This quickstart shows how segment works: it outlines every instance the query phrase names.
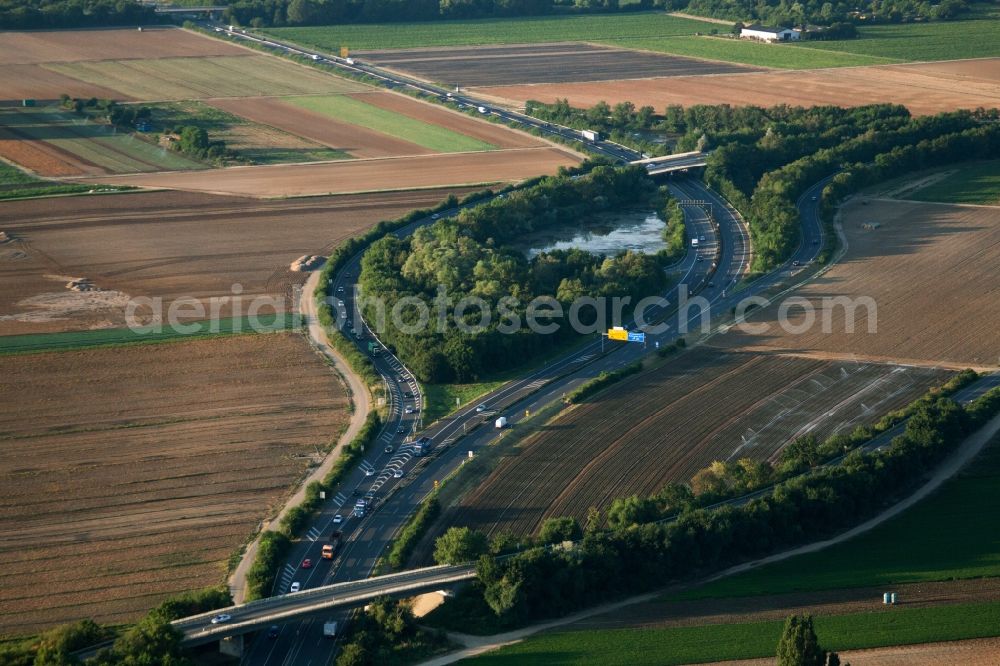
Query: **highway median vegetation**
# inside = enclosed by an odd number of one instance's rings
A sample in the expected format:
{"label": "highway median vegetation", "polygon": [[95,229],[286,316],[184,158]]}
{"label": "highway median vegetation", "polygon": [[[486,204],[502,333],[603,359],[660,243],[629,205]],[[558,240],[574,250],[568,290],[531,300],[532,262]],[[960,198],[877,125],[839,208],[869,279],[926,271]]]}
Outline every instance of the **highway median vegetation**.
{"label": "highway median vegetation", "polygon": [[407,523],[393,542],[388,557],[389,565],[394,569],[399,569],[404,565],[415,547],[434,521],[440,514],[441,504],[433,493],[422,502],[419,509]]}
{"label": "highway median vegetation", "polygon": [[[658,191],[640,167],[594,166],[585,176],[566,170],[533,186],[515,191],[420,229],[407,238],[386,237],[373,244],[364,255],[360,279],[366,321],[380,328],[378,334],[423,382],[441,383],[474,381],[500,368],[517,367],[577,339],[576,331],[551,313],[554,306],[564,309],[581,297],[630,296],[634,299],[661,292],[667,280],[654,257],[631,252],[605,257],[578,250],[543,252],[530,260],[511,244],[528,233],[559,224],[577,223],[580,218],[648,201]],[[405,306],[415,300],[444,312],[416,332],[412,324],[419,321],[420,309]],[[526,320],[555,325],[552,334],[540,335],[518,324]],[[589,308],[579,313],[584,326],[594,322],[600,314],[610,321],[610,313]],[[479,299],[485,306],[464,309],[466,299]],[[531,302],[549,304],[542,307],[528,307]],[[499,316],[492,310],[499,304]]]}
{"label": "highway median vegetation", "polygon": [[770,492],[742,503],[703,508],[689,508],[692,490],[676,493],[670,488],[663,494],[649,499],[631,498],[609,509],[607,531],[596,517],[588,521],[583,540],[566,549],[532,549],[502,561],[488,556],[480,559],[476,588],[499,621],[507,626],[563,615],[583,607],[649,589],[651,580],[657,584],[688,579],[838,533],[868,518],[915,489],[928,474],[967,437],[1000,411],[1000,389],[994,389],[964,408],[944,396],[917,402],[903,431],[882,450],[848,453],[838,465],[811,464],[804,473],[777,483]]}

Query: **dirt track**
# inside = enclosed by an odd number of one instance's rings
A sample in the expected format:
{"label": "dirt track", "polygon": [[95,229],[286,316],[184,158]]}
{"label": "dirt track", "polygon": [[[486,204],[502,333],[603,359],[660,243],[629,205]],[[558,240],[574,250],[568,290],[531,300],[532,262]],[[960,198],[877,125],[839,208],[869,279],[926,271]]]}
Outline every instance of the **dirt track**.
{"label": "dirt track", "polygon": [[629,100],[637,105],[651,105],[659,111],[668,105],[720,104],[769,106],[779,104],[802,105],[859,105],[883,102],[903,104],[918,115],[968,108],[1000,106],[1000,58],[940,63],[826,69],[813,71],[775,71],[713,76],[683,76],[642,80],[485,87],[476,89],[476,93],[521,104],[530,99],[552,103],[558,98],[567,98],[571,105],[589,107],[602,100],[611,104]]}
{"label": "dirt track", "polygon": [[153,188],[163,188],[257,197],[299,196],[335,193],[372,192],[403,189],[470,185],[488,182],[512,182],[543,174],[553,173],[561,166],[572,166],[580,161],[576,156],[557,148],[539,148],[471,153],[443,154],[405,158],[310,164],[255,167],[240,167],[192,173],[177,172],[128,176],[113,176],[84,179],[89,183],[106,183]]}
{"label": "dirt track", "polygon": [[383,219],[392,219],[410,210],[436,204],[453,191],[460,196],[469,190],[453,189],[271,201],[171,192],[161,192],[0,202],[1,228],[16,239],[0,246],[0,335],[68,330],[123,325],[123,309],[118,302],[103,308],[93,294],[67,291],[64,286],[70,277],[89,277],[99,288],[132,296],[162,297],[166,307],[180,295],[202,298],[231,295],[233,284],[241,284],[244,297],[261,294],[290,298],[292,285],[302,283],[306,275],[288,271],[290,262],[305,254],[320,254]]}
{"label": "dirt track", "polygon": [[82,30],[34,31],[4,31],[0,40],[0,66],[57,62],[67,62],[140,58],[147,59],[184,56],[197,57],[216,55],[249,55],[251,51],[224,41],[203,36],[193,32],[173,28],[149,27],[140,32],[134,28]]}
{"label": "dirt track", "polygon": [[383,66],[449,85],[470,86],[493,86],[518,84],[639,79],[655,76],[664,77],[758,71],[758,68],[643,51],[580,43],[478,47],[432,48],[358,52],[358,56]]}
{"label": "dirt track", "polygon": [[249,536],[272,505],[279,503],[308,465],[316,449],[332,441],[347,420],[347,399],[339,382],[297,334],[271,334],[132,347],[0,357],[0,390],[8,407],[0,413],[0,430],[5,434],[0,459],[0,633],[25,633],[86,617],[109,624],[131,621],[169,595],[223,582],[227,558]]}

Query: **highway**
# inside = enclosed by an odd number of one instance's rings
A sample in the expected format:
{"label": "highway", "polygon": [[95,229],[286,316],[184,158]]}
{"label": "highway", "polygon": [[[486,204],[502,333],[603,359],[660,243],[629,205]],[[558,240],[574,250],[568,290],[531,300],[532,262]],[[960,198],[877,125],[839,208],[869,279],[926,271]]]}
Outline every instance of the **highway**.
{"label": "highway", "polygon": [[[374,448],[323,508],[304,538],[296,544],[275,585],[274,594],[286,594],[294,581],[305,590],[332,583],[361,581],[371,575],[389,543],[437,482],[454,472],[464,461],[502,434],[490,426],[498,415],[506,416],[511,427],[600,373],[624,366],[676,338],[680,329],[696,329],[708,307],[716,315],[729,311],[738,300],[788,279],[818,254],[823,233],[813,197],[821,186],[803,195],[803,243],[785,266],[741,290],[737,288],[748,272],[751,250],[748,230],[736,212],[718,195],[694,179],[667,183],[676,198],[703,203],[684,206],[689,237],[705,237],[705,241],[670,271],[682,276],[666,295],[669,305],[647,309],[646,321],[663,319],[667,329],[646,335],[646,345],[596,339],[480,399],[489,409],[484,416],[472,405],[422,431],[420,417],[423,406],[417,382],[401,361],[386,350],[373,359],[387,386],[391,415]],[[204,23],[207,27],[239,40],[249,40],[282,54],[297,54],[318,63],[370,76],[389,89],[407,87],[425,96],[471,108],[509,124],[529,126],[622,163],[642,161],[642,154],[610,141],[585,141],[577,130],[549,123],[420,81],[387,72],[356,61],[304,50],[296,45]],[[330,661],[338,643],[322,637],[323,619],[344,619],[346,615],[330,608],[328,616],[281,624],[277,637],[270,638],[260,631],[245,651],[244,664],[326,664]],[[361,256],[355,256],[335,277],[330,287],[331,303],[340,311],[345,333],[354,336],[363,352],[376,335],[352,312]],[[432,438],[436,445],[430,456],[417,457],[407,442],[418,432]],[[343,533],[344,543],[333,561],[321,559],[321,548],[335,529]],[[704,163],[704,155],[679,155],[673,166],[684,169]],[[684,311],[676,309],[681,290],[701,296]],[[434,220],[428,217],[396,232],[401,237]],[[371,498],[362,516],[353,511],[356,500]],[[647,165],[648,172],[671,167],[660,160]],[[305,570],[300,565],[308,557],[313,565]],[[451,209],[440,216],[458,214]]]}

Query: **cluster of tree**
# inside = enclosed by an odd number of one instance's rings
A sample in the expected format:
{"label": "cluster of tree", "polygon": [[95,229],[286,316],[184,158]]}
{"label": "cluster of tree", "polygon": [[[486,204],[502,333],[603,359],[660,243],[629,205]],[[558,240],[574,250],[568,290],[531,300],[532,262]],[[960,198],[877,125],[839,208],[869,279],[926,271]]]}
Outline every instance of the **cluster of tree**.
{"label": "cluster of tree", "polygon": [[[569,547],[533,547],[514,556],[500,559],[489,553],[479,555],[477,592],[500,620],[509,624],[563,614],[601,601],[714,570],[835,533],[861,521],[909,490],[965,437],[1000,411],[1000,389],[995,389],[965,409],[945,397],[917,405],[905,429],[886,449],[870,453],[852,452],[839,465],[822,467],[778,484],[770,494],[739,505],[690,509],[678,514],[668,498],[657,497],[648,502],[621,503],[609,513],[606,530],[593,509],[579,541]],[[562,530],[552,527],[554,541],[577,532],[568,521]]]}
{"label": "cluster of tree", "polygon": [[[204,590],[184,594],[168,599],[118,636],[111,647],[102,650],[86,663],[97,666],[130,665],[163,666],[188,666],[194,663],[182,655],[180,644],[180,633],[171,626],[170,622],[178,618],[231,605],[232,600],[226,588],[209,588]],[[87,619],[70,624],[57,627],[23,643],[6,643],[0,647],[0,662],[6,666],[66,666],[83,663],[72,653],[100,644],[113,637],[112,631]]]}
{"label": "cluster of tree", "polygon": [[662,141],[655,141],[655,132],[664,129],[662,118],[655,113],[654,107],[650,106],[635,107],[631,102],[622,102],[611,106],[602,100],[588,109],[571,107],[566,99],[557,99],[554,103],[548,104],[532,100],[526,101],[526,113],[542,120],[581,130],[587,129],[600,131],[614,141],[628,145],[644,153],[655,156],[668,154],[668,145]]}
{"label": "cluster of tree", "polygon": [[[578,335],[561,316],[550,316],[553,307],[568,312],[570,304],[582,297],[643,297],[660,291],[665,285],[665,276],[654,257],[627,251],[611,258],[578,250],[543,252],[530,260],[510,244],[533,232],[560,225],[578,223],[594,214],[644,202],[657,193],[654,185],[641,167],[595,166],[586,176],[561,175],[544,179],[532,187],[520,189],[418,230],[404,240],[390,235],[374,243],[364,255],[360,279],[366,320],[378,330],[383,341],[394,349],[421,380],[430,382],[471,381],[490,371],[520,365]],[[601,320],[610,321],[612,313],[597,305],[580,310],[580,320],[585,326]],[[552,332],[541,336],[524,324],[531,318]],[[464,310],[456,304],[478,303]]]}
{"label": "cluster of tree", "polygon": [[108,99],[100,99],[93,97],[86,100],[79,98],[73,98],[65,93],[60,96],[60,103],[63,108],[70,109],[79,114],[89,113],[103,119],[114,125],[125,128],[133,129],[138,121],[149,120],[152,115],[152,111],[149,107],[141,105],[120,105],[116,101]]}
{"label": "cluster of tree", "polygon": [[211,140],[206,130],[202,127],[191,125],[185,125],[168,130],[168,133],[177,135],[177,139],[170,144],[173,149],[181,153],[196,159],[215,160],[221,160],[231,156],[223,140]]}
{"label": "cluster of tree", "polygon": [[749,0],[676,0],[684,5],[687,11],[698,15],[750,23],[755,22],[786,27],[813,24],[828,26],[837,23],[863,22],[868,23],[894,23],[916,21],[954,19],[970,9],[968,0],[945,0],[934,4],[926,0],[865,0],[861,2],[851,2],[824,0],[771,0],[764,2]]}
{"label": "cluster of tree", "polygon": [[9,30],[28,29],[79,28],[96,26],[137,25],[159,22],[160,18],[155,13],[153,6],[141,4],[132,0],[0,0],[0,29]]}
{"label": "cluster of tree", "polygon": [[666,0],[641,0],[634,2],[621,3],[617,0],[237,0],[229,2],[223,18],[235,23],[257,27],[296,25],[322,25],[352,23],[405,22],[453,19],[495,18],[522,16],[535,16],[560,13],[639,11],[669,4]]}
{"label": "cluster of tree", "polygon": [[336,666],[371,666],[385,664],[417,662],[446,649],[451,645],[443,632],[434,632],[418,627],[410,607],[399,601],[380,599],[371,603],[352,625],[350,636],[337,657]]}

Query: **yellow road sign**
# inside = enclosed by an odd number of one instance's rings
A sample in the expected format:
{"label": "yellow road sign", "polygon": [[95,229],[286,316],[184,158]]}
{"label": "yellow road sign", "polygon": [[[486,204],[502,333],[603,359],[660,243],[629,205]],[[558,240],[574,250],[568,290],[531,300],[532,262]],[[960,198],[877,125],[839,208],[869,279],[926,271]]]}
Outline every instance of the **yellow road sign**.
{"label": "yellow road sign", "polygon": [[340,51],[340,56],[341,58],[345,58],[349,57],[349,50],[347,46],[341,46]]}
{"label": "yellow road sign", "polygon": [[613,328],[608,330],[607,335],[608,339],[613,340],[628,341],[628,331],[624,329],[617,329]]}

